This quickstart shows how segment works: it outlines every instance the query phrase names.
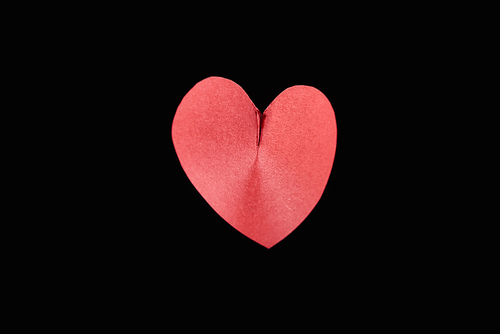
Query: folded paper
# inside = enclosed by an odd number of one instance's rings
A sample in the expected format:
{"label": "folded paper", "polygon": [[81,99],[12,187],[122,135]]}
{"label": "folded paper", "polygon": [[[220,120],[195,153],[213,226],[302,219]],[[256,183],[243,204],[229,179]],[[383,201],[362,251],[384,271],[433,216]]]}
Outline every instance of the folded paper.
{"label": "folded paper", "polygon": [[[172,126],[172,140],[181,165],[192,184],[215,211],[227,222],[244,235],[269,249],[291,233],[309,214],[316,205],[323,193],[332,169],[336,148],[337,130],[334,112],[329,100],[316,88],[301,85],[288,88],[278,95],[263,113],[258,110],[243,89],[231,80],[219,77],[210,77],[196,84],[182,100],[176,112]],[[321,233],[320,225],[317,233]]]}

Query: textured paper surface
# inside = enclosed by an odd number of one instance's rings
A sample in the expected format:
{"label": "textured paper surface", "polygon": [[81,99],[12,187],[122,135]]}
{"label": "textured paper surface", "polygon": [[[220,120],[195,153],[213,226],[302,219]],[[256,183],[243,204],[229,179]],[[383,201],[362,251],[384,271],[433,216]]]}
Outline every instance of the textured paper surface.
{"label": "textured paper surface", "polygon": [[[333,108],[322,92],[310,86],[293,86],[280,93],[262,115],[241,87],[232,81],[221,77],[209,77],[195,85],[182,100],[175,115],[172,126],[172,137],[174,146],[180,162],[189,179],[202,196],[222,218],[240,232],[269,249],[288,235],[308,216],[319,200],[326,186],[332,167],[336,148],[337,130]],[[320,225],[317,233],[321,233]]]}

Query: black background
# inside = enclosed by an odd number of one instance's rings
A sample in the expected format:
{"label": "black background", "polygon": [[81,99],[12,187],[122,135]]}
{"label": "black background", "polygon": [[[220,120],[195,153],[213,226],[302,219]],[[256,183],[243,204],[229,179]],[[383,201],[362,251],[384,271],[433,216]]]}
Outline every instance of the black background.
{"label": "black background", "polygon": [[[445,302],[461,299],[455,274],[447,270],[469,258],[470,238],[457,237],[457,231],[468,231],[452,216],[466,211],[447,195],[462,186],[461,175],[456,176],[440,164],[448,152],[466,147],[465,127],[454,127],[459,134],[447,135],[456,111],[448,105],[456,94],[445,95],[447,81],[464,82],[453,61],[462,48],[443,53],[449,40],[461,41],[462,35],[453,33],[456,25],[441,24],[449,9],[382,6],[353,3],[349,9],[329,4],[323,8],[311,3],[273,7],[256,5],[228,8],[189,3],[186,9],[175,3],[154,8],[139,8],[135,5],[63,9],[53,8],[52,17],[35,14],[43,21],[38,27],[27,27],[26,38],[16,42],[29,50],[17,49],[22,66],[13,66],[19,82],[34,89],[19,99],[19,141],[28,144],[16,154],[29,160],[21,169],[18,192],[34,202],[22,202],[19,212],[20,243],[11,251],[26,254],[26,261],[17,261],[18,267],[29,269],[25,285],[48,295],[40,300],[42,309],[55,298],[52,287],[60,294],[61,305],[71,314],[74,302],[84,309],[83,318],[94,311],[115,324],[112,313],[141,310],[152,318],[176,320],[178,314],[187,316],[183,324],[205,323],[196,316],[221,305],[237,314],[228,318],[223,311],[211,321],[215,324],[246,317],[237,326],[252,324],[257,319],[273,319],[283,303],[293,309],[286,320],[294,326],[310,308],[317,319],[354,319],[348,325],[366,323],[364,314],[381,313],[388,324],[410,312],[403,306],[423,307],[411,325],[430,309],[441,317]],[[335,111],[338,130],[337,148],[332,173],[321,200],[302,224],[285,239],[268,250],[237,232],[214,212],[188,180],[177,159],[171,140],[171,126],[175,111],[185,94],[198,82],[209,76],[221,76],[239,83],[261,111],[283,90],[297,84],[315,86],[328,97]],[[241,312],[240,304],[256,306],[250,313]]]}
{"label": "black background", "polygon": [[[429,261],[442,232],[425,216],[437,203],[420,193],[424,167],[417,143],[421,124],[413,117],[422,105],[420,97],[426,90],[418,81],[428,84],[427,62],[414,60],[419,53],[418,37],[411,28],[397,34],[394,25],[368,21],[360,28],[355,21],[339,20],[339,14],[324,13],[324,17],[304,23],[296,20],[285,25],[275,24],[260,30],[249,28],[260,23],[231,22],[225,17],[215,20],[205,17],[196,26],[163,18],[146,19],[127,16],[100,24],[91,34],[86,30],[71,32],[61,62],[66,65],[61,81],[74,112],[68,118],[72,125],[64,129],[77,142],[63,143],[74,158],[63,166],[69,166],[68,193],[77,189],[79,196],[64,199],[70,216],[78,222],[68,228],[67,244],[77,248],[78,263],[89,263],[92,274],[110,273],[114,283],[124,277],[131,277],[147,287],[148,283],[164,292],[186,282],[197,291],[211,291],[206,280],[211,277],[237,284],[262,286],[287,293],[286,282],[295,285],[295,292],[320,289],[322,294],[334,294],[340,290],[378,292],[372,287],[379,284],[403,285],[423,274],[417,269],[424,265],[440,266],[441,259]],[[222,76],[238,83],[262,112],[282,90],[297,84],[315,86],[327,96],[335,110],[338,132],[336,155],[331,175],[321,200],[300,226],[285,239],[268,250],[239,233],[216,214],[191,184],[180,165],[171,140],[171,125],[177,107],[186,93],[198,82],[209,76]],[[167,280],[168,286],[158,288]],[[245,291],[236,289],[237,296]]]}

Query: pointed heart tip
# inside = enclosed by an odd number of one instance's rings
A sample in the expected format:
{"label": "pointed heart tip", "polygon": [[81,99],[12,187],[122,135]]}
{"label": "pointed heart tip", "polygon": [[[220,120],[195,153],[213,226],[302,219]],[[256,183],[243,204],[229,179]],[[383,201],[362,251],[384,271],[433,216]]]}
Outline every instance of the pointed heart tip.
{"label": "pointed heart tip", "polygon": [[283,240],[283,238],[277,241],[265,241],[261,242],[257,240],[251,239],[260,245],[266,248],[267,249],[269,249],[273,247],[277,244]]}

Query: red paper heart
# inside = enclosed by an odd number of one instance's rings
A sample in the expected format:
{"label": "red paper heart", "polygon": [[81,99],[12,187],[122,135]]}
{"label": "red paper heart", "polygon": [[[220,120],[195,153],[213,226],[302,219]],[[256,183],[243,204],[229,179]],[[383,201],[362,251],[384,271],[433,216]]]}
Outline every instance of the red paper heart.
{"label": "red paper heart", "polygon": [[221,77],[210,77],[196,84],[181,101],[172,123],[172,140],[180,162],[189,179],[202,196],[219,215],[237,230],[265,247],[270,248],[288,235],[308,216],[319,200],[325,188],[332,168],[336,147],[337,131],[334,111],[327,98],[318,90],[309,86],[293,86],[280,93],[262,115],[241,87],[232,81]]}

